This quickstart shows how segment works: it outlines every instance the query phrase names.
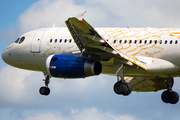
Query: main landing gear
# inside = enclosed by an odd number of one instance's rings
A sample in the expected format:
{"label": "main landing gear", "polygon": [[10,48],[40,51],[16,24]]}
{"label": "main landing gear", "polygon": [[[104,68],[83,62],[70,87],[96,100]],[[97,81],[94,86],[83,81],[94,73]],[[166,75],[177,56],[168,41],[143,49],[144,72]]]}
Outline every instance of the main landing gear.
{"label": "main landing gear", "polygon": [[119,95],[122,95],[127,96],[131,93],[132,89],[131,85],[128,83],[126,83],[124,79],[119,80],[119,76],[116,77],[118,77],[118,81],[115,83],[114,88],[114,92]]}
{"label": "main landing gear", "polygon": [[174,81],[174,79],[172,78],[170,78],[166,80],[166,84],[168,88],[167,90],[162,93],[161,98],[164,103],[176,104],[179,100],[179,96],[178,93],[172,90],[173,85]]}
{"label": "main landing gear", "polygon": [[177,92],[171,90],[167,90],[163,92],[161,96],[162,101],[165,103],[176,104],[179,100],[179,96]]}
{"label": "main landing gear", "polygon": [[125,82],[124,77],[124,69],[123,71],[124,67],[123,69],[124,65],[123,63],[120,68],[117,69],[116,73],[118,73],[117,80],[117,81],[114,86],[114,92],[119,95],[123,95],[126,96],[130,94],[132,90],[132,88],[130,84]]}
{"label": "main landing gear", "polygon": [[45,76],[47,77],[42,81],[45,81],[45,86],[43,86],[39,89],[39,93],[42,95],[47,95],[45,96],[49,95],[50,91],[50,90],[48,86],[48,85],[50,81],[50,77],[49,76]]}

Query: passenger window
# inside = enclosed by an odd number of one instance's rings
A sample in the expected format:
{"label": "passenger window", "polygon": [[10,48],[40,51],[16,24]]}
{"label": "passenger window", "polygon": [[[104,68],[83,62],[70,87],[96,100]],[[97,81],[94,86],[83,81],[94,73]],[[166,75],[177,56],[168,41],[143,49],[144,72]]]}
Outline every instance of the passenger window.
{"label": "passenger window", "polygon": [[119,43],[122,43],[122,40],[120,40]]}
{"label": "passenger window", "polygon": [[130,40],[129,42],[131,45],[132,40]]}
{"label": "passenger window", "polygon": [[142,42],[142,40],[140,40],[139,43],[140,45]]}
{"label": "passenger window", "polygon": [[145,45],[147,42],[147,40],[145,40],[144,43]]}
{"label": "passenger window", "polygon": [[162,40],[161,41],[160,39],[159,44],[162,44]]}
{"label": "passenger window", "polygon": [[167,40],[166,39],[165,44],[167,44]]}
{"label": "passenger window", "polygon": [[15,42],[16,43],[18,43],[20,39],[19,37]]}
{"label": "passenger window", "polygon": [[128,41],[126,40],[123,42],[126,43]]}
{"label": "passenger window", "polygon": [[59,42],[60,42],[61,44],[62,40],[61,38]]}
{"label": "passenger window", "polygon": [[69,42],[70,44],[72,40],[70,38]]}
{"label": "passenger window", "polygon": [[170,43],[171,45],[173,41],[171,39]]}
{"label": "passenger window", "polygon": [[149,42],[151,45],[152,41],[152,40],[150,40]]}
{"label": "passenger window", "polygon": [[25,39],[24,35],[23,37],[21,37],[20,41],[19,39],[19,44],[23,42]]}
{"label": "passenger window", "polygon": [[114,40],[114,43],[116,43],[116,40]]}
{"label": "passenger window", "polygon": [[155,39],[154,44],[157,44],[157,40],[156,41]]}
{"label": "passenger window", "polygon": [[65,42],[66,44],[67,40],[66,38],[64,42]]}
{"label": "passenger window", "polygon": [[135,40],[134,43],[135,45],[137,42],[137,40]]}
{"label": "passenger window", "polygon": [[57,39],[55,39],[55,44],[57,41]]}
{"label": "passenger window", "polygon": [[175,43],[176,44],[179,42],[176,40]]}
{"label": "passenger window", "polygon": [[52,39],[50,39],[50,43],[52,43]]}

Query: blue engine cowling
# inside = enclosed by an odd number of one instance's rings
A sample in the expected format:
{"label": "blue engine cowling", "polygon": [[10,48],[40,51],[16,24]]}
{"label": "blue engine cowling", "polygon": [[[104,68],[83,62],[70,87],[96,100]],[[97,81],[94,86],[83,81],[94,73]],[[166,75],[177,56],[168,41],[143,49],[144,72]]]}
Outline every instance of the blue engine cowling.
{"label": "blue engine cowling", "polygon": [[71,55],[52,55],[48,57],[46,61],[46,70],[49,76],[55,77],[68,78],[81,78],[89,76],[98,75],[100,74],[102,70],[102,66],[100,62],[99,61],[95,61],[89,60],[85,58],[80,57]]}

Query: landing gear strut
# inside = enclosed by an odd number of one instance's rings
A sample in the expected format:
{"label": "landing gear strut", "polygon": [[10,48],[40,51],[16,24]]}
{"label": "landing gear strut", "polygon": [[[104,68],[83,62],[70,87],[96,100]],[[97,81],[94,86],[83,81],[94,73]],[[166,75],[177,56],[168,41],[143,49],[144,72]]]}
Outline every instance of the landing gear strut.
{"label": "landing gear strut", "polygon": [[167,80],[166,82],[168,89],[162,93],[161,98],[164,103],[176,104],[179,100],[179,96],[178,93],[172,90],[173,82],[174,81],[173,78],[171,80]]}
{"label": "landing gear strut", "polygon": [[131,85],[130,84],[125,82],[124,77],[124,69],[123,71],[124,67],[123,69],[124,65],[123,63],[120,68],[115,72],[118,73],[117,80],[117,81],[114,86],[114,92],[119,95],[121,95],[121,94],[125,96],[129,95],[131,93],[132,89]]}
{"label": "landing gear strut", "polygon": [[50,81],[50,77],[49,76],[45,76],[47,77],[42,81],[45,81],[45,86],[43,86],[39,89],[39,93],[42,95],[47,95],[45,96],[49,95],[50,91],[50,90],[48,86],[48,85]]}

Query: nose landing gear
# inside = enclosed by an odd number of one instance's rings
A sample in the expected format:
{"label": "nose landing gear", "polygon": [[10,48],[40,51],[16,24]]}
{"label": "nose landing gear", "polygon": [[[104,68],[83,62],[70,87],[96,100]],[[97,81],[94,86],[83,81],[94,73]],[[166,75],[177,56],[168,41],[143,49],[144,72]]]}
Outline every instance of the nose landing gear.
{"label": "nose landing gear", "polygon": [[46,96],[50,94],[50,90],[48,86],[48,85],[50,81],[50,77],[49,76],[45,76],[47,77],[42,81],[45,81],[45,86],[43,86],[39,89],[39,93],[42,95],[46,95]]}

